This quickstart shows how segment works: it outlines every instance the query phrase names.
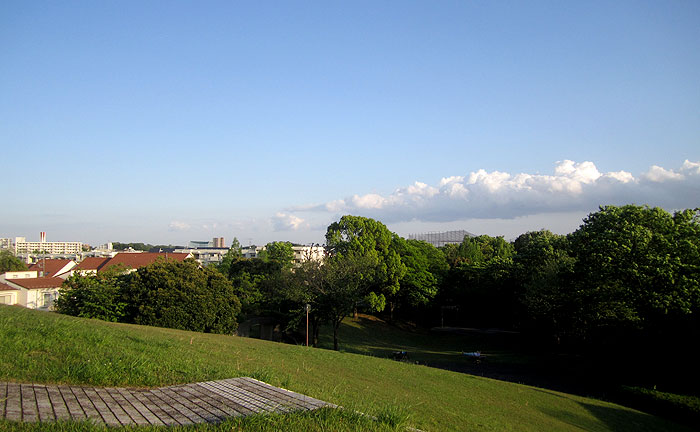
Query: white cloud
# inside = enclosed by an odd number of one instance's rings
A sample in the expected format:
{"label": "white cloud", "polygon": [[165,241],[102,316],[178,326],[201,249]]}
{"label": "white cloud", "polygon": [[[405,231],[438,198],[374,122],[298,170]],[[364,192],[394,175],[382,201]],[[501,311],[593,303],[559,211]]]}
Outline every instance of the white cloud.
{"label": "white cloud", "polygon": [[272,220],[273,226],[275,231],[284,231],[297,230],[302,227],[305,221],[301,218],[292,214],[278,212]]}
{"label": "white cloud", "polygon": [[663,168],[656,165],[653,165],[648,172],[642,175],[642,179],[643,178],[652,182],[664,182],[670,180],[683,180],[684,176],[671,170],[667,170]]}
{"label": "white cloud", "polygon": [[681,167],[680,171],[683,173],[691,175],[700,175],[700,162],[691,162],[687,160],[685,160],[685,161]]}
{"label": "white cloud", "polygon": [[290,214],[302,212],[317,213],[347,213],[368,216],[390,223],[414,221],[441,222],[464,220],[469,218],[504,219],[559,212],[582,212],[595,211],[600,205],[645,204],[673,209],[696,207],[700,201],[700,162],[685,161],[679,170],[671,170],[654,165],[646,172],[637,177],[626,171],[600,172],[593,162],[587,161],[579,163],[568,159],[555,163],[553,175],[522,173],[513,174],[499,171],[488,172],[482,169],[463,176],[450,176],[442,178],[435,186],[417,181],[390,194],[383,195],[372,193],[334,200],[322,205],[299,207],[289,210]]}
{"label": "white cloud", "polygon": [[380,195],[376,194],[367,194],[362,196],[354,195],[351,200],[352,204],[357,208],[364,209],[377,209],[381,208],[386,204],[387,200]]}
{"label": "white cloud", "polygon": [[169,231],[183,231],[188,230],[190,229],[190,225],[184,222],[178,221],[171,221],[169,225]]}

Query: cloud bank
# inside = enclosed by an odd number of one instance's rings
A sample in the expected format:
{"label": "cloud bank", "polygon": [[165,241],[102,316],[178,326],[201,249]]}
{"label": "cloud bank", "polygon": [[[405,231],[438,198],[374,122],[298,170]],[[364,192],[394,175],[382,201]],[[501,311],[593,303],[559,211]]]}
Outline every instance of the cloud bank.
{"label": "cloud bank", "polygon": [[680,168],[673,170],[654,165],[646,172],[636,177],[625,171],[601,173],[593,162],[586,161],[578,163],[570,160],[556,162],[553,175],[531,174],[525,173],[513,174],[497,171],[488,172],[482,169],[465,176],[454,176],[442,178],[438,184],[432,185],[417,181],[411,185],[400,188],[387,195],[372,193],[352,196],[318,205],[297,207],[278,214],[275,226],[278,230],[297,229],[304,224],[304,219],[293,215],[303,213],[354,214],[372,217],[387,223],[415,221],[432,222],[446,222],[476,218],[510,218],[547,213],[596,210],[600,205],[645,204],[671,209],[692,208],[700,206],[700,162],[685,161]]}

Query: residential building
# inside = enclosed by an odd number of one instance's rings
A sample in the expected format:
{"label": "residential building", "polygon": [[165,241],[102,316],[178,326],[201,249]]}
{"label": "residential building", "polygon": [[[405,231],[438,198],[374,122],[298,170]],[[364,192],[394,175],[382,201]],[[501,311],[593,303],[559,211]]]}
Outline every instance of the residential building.
{"label": "residential building", "polygon": [[54,277],[42,277],[40,278],[22,278],[7,280],[1,283],[15,289],[16,293],[16,302],[11,304],[17,304],[32,309],[51,310],[55,299],[58,298],[60,289],[65,279]]}
{"label": "residential building", "polygon": [[42,259],[29,266],[29,270],[37,271],[39,277],[58,277],[64,279],[70,276],[72,269],[77,265],[75,261],[68,259]]}
{"label": "residential building", "polygon": [[28,242],[25,237],[16,237],[13,246],[15,255],[22,254],[35,254],[33,253],[48,254],[75,255],[82,253],[82,242],[45,242],[45,233],[42,233],[41,237],[44,241],[32,242]]}
{"label": "residential building", "polygon": [[0,238],[0,250],[3,249],[13,249],[13,242],[11,238]]}
{"label": "residential building", "polygon": [[325,255],[325,247],[318,245],[302,246],[304,245],[293,245],[292,249],[294,252],[294,263],[299,264],[305,261],[320,261],[324,259]]}
{"label": "residential building", "polygon": [[172,253],[178,253],[189,254],[202,265],[205,266],[212,264],[219,264],[228,251],[229,249],[224,247],[222,248],[208,247],[206,248],[174,248]]}
{"label": "residential building", "polygon": [[60,288],[64,279],[57,277],[38,277],[38,273],[35,269],[26,271],[6,272],[0,276],[0,304],[15,305],[20,305],[31,309],[50,310],[54,300],[58,297]]}
{"label": "residential building", "polygon": [[[294,254],[293,260],[294,264],[299,264],[304,261],[311,260],[321,261],[325,256],[325,247],[320,245],[292,245],[292,249]],[[242,258],[257,258],[261,251],[265,250],[266,246],[249,246],[241,249]]]}

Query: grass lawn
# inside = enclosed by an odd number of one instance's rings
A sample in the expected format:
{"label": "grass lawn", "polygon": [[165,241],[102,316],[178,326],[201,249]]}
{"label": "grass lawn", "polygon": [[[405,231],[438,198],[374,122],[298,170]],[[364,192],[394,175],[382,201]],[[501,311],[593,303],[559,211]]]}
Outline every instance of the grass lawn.
{"label": "grass lawn", "polygon": [[[557,431],[583,430],[600,431],[645,431],[686,430],[680,426],[641,412],[597,400],[377,357],[287,345],[252,339],[96,321],[0,305],[0,381],[81,384],[104,386],[159,386],[243,376],[249,376],[355,410],[390,420],[378,424],[352,415],[322,412],[258,418],[216,426],[198,426],[187,429],[216,430],[235,429],[254,430],[391,430],[392,420],[408,414],[407,424],[428,431],[478,430]],[[41,430],[35,425],[19,425],[0,422],[0,429]],[[50,426],[55,430],[93,430],[91,426],[59,425]]]}

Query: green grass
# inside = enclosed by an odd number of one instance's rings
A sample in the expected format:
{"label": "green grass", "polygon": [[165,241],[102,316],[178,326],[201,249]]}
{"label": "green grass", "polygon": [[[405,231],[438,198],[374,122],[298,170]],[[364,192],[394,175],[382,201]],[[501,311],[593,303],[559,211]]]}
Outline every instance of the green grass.
{"label": "green grass", "polygon": [[[0,381],[79,384],[106,386],[159,386],[243,376],[249,376],[349,408],[350,413],[303,413],[290,416],[261,416],[215,426],[196,426],[198,430],[391,430],[394,423],[402,423],[428,431],[474,430],[561,431],[581,430],[602,431],[637,431],[686,430],[679,426],[650,415],[602,401],[380,358],[229,336],[205,334],[158,328],[102,322],[12,307],[0,306]],[[54,430],[93,430],[91,426],[56,424]],[[373,422],[364,417],[350,421],[353,409],[385,421]],[[0,427],[34,430],[32,425],[19,425],[3,422]]]}

